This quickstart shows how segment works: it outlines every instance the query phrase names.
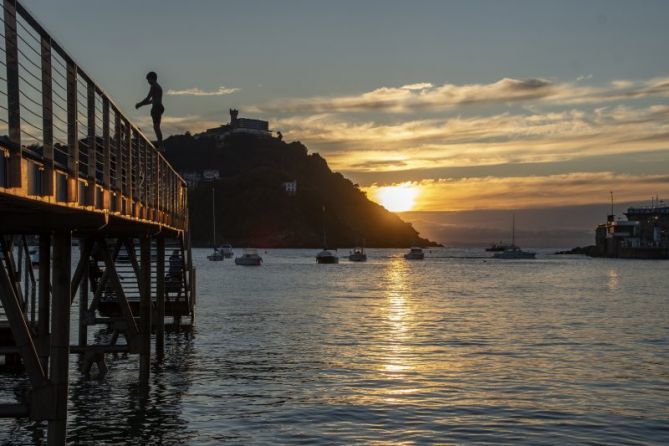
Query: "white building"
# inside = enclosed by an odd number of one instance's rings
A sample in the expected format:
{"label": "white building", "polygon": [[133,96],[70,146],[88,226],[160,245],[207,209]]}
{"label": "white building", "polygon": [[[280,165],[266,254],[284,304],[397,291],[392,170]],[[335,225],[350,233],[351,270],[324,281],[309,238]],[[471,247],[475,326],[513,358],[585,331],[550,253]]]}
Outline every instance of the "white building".
{"label": "white building", "polygon": [[295,195],[297,191],[297,182],[298,181],[294,180],[290,182],[284,182],[283,185],[284,191],[289,195]]}

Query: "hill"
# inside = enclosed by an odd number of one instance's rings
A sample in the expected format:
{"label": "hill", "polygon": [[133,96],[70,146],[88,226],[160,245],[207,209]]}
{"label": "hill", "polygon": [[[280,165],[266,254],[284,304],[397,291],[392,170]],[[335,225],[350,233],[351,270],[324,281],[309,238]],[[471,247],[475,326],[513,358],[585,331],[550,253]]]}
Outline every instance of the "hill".
{"label": "hill", "polygon": [[[201,181],[189,188],[192,242],[196,246],[210,246],[212,236],[212,187],[215,191],[217,231],[216,238],[219,243],[230,243],[237,246],[276,247],[322,247],[324,224],[329,247],[349,247],[364,243],[369,247],[406,247],[414,245],[431,246],[437,245],[421,237],[411,225],[372,201],[354,184],[339,173],[332,172],[325,160],[316,153],[309,154],[307,148],[299,142],[287,143],[275,138],[245,134],[228,134],[224,140],[203,135],[196,137],[187,134],[169,137],[165,142],[166,156],[180,172],[202,173],[206,169],[218,170],[220,177],[213,181]],[[285,190],[284,182],[297,182],[297,191],[293,195]]]}

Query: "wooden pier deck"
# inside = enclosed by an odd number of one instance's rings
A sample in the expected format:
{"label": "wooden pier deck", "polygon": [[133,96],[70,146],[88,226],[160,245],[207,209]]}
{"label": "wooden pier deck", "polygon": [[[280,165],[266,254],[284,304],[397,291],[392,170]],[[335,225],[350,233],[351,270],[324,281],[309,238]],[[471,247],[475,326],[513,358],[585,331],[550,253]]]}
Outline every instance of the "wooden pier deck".
{"label": "wooden pier deck", "polygon": [[[32,387],[24,400],[0,403],[0,417],[28,417],[38,421],[48,421],[48,444],[65,444],[70,353],[81,354],[82,372],[87,375],[95,365],[99,373],[106,373],[105,353],[122,351],[139,355],[139,382],[148,387],[151,356],[151,333],[155,333],[155,360],[163,359],[166,317],[177,323],[194,322],[195,276],[191,258],[186,183],[140,129],[133,125],[111,98],[17,0],[0,0],[0,253],[0,354],[6,362],[21,366]],[[105,344],[89,343],[89,331],[97,325],[109,327],[115,335]],[[71,307],[78,298],[79,339],[70,340]],[[73,244],[77,240],[79,255],[73,255]],[[37,248],[39,262],[30,260]]]}

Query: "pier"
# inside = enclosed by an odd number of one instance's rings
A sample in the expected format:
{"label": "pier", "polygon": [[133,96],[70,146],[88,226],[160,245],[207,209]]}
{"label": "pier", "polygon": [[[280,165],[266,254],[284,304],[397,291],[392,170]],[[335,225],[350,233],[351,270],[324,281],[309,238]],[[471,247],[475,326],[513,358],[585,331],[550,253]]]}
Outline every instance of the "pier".
{"label": "pier", "polygon": [[[16,401],[0,401],[0,417],[27,417],[36,421],[48,421],[48,445],[65,444],[66,434],[70,354],[79,355],[80,372],[87,376],[107,374],[106,354],[120,352],[139,356],[139,383],[148,386],[151,360],[164,358],[166,322],[180,326],[193,324],[196,280],[191,258],[186,183],[140,129],[134,126],[105,92],[46,31],[17,0],[2,0],[0,32],[0,309],[0,356],[4,356],[4,365],[27,375],[31,389]],[[111,334],[102,342],[90,339],[92,330],[105,327]],[[69,339],[75,327],[78,339]]]}

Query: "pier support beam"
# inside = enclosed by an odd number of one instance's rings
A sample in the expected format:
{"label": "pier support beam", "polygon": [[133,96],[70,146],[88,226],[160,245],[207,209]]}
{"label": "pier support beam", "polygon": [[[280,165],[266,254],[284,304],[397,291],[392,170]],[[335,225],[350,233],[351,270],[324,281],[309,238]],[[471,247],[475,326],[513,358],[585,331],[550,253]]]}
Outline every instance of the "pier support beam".
{"label": "pier support beam", "polygon": [[79,304],[79,324],[78,345],[84,348],[87,344],[88,325],[87,321],[89,293],[89,265],[90,259],[83,256],[88,256],[91,251],[91,244],[94,242],[89,238],[81,239],[81,257],[80,262],[83,266],[82,278],[80,283]]}
{"label": "pier support beam", "polygon": [[48,370],[49,345],[50,315],[51,277],[51,233],[45,233],[40,235],[39,240],[39,282],[38,305],[38,348],[40,360],[44,370]]}
{"label": "pier support beam", "polygon": [[69,358],[70,307],[71,297],[71,284],[70,280],[71,268],[71,232],[58,232],[54,235],[53,252],[53,286],[51,350],[50,367],[50,380],[53,387],[53,398],[54,410],[53,415],[48,424],[48,445],[61,445],[66,444],[66,433],[68,392]]}
{"label": "pier support beam", "polygon": [[141,386],[148,386],[150,370],[151,342],[151,315],[152,311],[151,304],[151,240],[149,236],[143,236],[140,240],[140,266],[141,274],[140,287],[141,291],[140,306],[140,382]]}
{"label": "pier support beam", "polygon": [[164,355],[165,327],[164,318],[165,320],[165,239],[162,237],[158,237],[156,241],[156,280],[157,306],[156,337],[156,354],[159,361],[163,361]]}

